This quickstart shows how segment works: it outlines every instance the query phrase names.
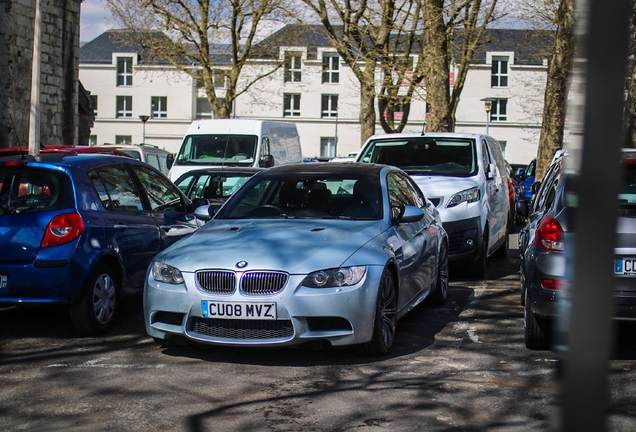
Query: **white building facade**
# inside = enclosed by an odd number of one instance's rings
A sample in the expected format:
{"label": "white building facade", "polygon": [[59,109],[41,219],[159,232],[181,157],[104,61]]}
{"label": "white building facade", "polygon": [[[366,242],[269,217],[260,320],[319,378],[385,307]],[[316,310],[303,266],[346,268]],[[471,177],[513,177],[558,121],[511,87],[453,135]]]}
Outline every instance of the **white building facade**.
{"label": "white building facade", "polygon": [[[279,40],[294,41],[294,45],[275,44],[275,50],[254,59],[246,65],[241,76],[243,83],[267,69],[282,65],[274,74],[260,80],[235,100],[233,117],[295,122],[298,129],[305,158],[330,158],[358,151],[360,147],[359,100],[359,84],[353,73],[324,39],[314,37],[302,38],[293,26],[287,26],[271,36]],[[80,48],[80,80],[91,95],[96,117],[90,140],[93,144],[146,142],[176,153],[189,123],[198,118],[212,118],[210,107],[202,90],[191,77],[171,67],[144,64],[142,56],[130,48],[116,45],[110,32],[104,34]],[[528,30],[495,30],[492,37],[475,57],[468,74],[456,115],[456,132],[483,133],[488,127],[488,134],[501,141],[506,159],[511,163],[529,163],[536,155],[541,124],[547,62],[536,50],[528,53]],[[412,103],[406,132],[422,132],[426,117],[425,87],[421,86]],[[220,73],[216,85],[219,96],[223,96],[224,79]],[[484,99],[491,99],[492,109],[487,114]],[[375,133],[383,133],[378,120]],[[292,38],[284,36],[286,31],[297,36]],[[140,116],[149,116],[149,121],[142,122]],[[449,78],[452,86],[454,75],[453,70]],[[378,71],[378,86],[381,77]]]}

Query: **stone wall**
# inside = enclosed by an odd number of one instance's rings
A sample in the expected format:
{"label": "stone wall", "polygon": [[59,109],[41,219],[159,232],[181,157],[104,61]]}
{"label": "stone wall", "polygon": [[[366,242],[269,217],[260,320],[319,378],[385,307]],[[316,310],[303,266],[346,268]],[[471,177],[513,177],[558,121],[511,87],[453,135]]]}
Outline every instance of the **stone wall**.
{"label": "stone wall", "polygon": [[[78,144],[78,89],[80,0],[41,0],[42,40],[40,103],[40,143],[45,144]],[[33,49],[34,20],[36,0],[0,0],[0,146],[29,146],[29,123],[31,92],[31,76]]]}

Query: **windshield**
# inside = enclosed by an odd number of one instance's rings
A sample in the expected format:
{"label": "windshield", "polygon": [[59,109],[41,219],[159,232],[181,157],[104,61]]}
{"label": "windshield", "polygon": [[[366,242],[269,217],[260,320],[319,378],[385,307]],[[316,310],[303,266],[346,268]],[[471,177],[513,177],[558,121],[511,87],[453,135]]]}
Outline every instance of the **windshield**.
{"label": "windshield", "polygon": [[142,161],[140,152],[136,150],[122,149],[123,151],[131,156],[136,159]]}
{"label": "windshield", "polygon": [[257,136],[249,135],[217,134],[219,135],[190,135],[186,137],[177,157],[177,163],[183,164],[226,165],[243,165],[248,166],[252,165],[257,157],[256,153],[257,147]]}
{"label": "windshield", "polygon": [[536,158],[534,161],[533,159],[529,165],[528,165],[526,173],[526,177],[534,177],[535,173],[536,162]]}
{"label": "windshield", "polygon": [[0,214],[14,214],[55,210],[73,207],[74,203],[73,190],[68,177],[64,174],[53,170],[35,169],[28,167],[1,167],[0,172]]}
{"label": "windshield", "polygon": [[220,219],[300,218],[317,219],[339,219],[374,220],[382,218],[381,191],[378,177],[368,176],[334,176],[323,174],[285,176],[285,178],[266,176],[248,181],[227,204],[215,218]]}
{"label": "windshield", "polygon": [[623,165],[624,171],[624,176],[621,188],[621,191],[619,195],[619,199],[622,204],[636,204],[636,159],[629,159],[624,161]]}
{"label": "windshield", "polygon": [[368,146],[361,158],[362,162],[377,163],[397,166],[409,174],[452,176],[471,176],[476,174],[478,170],[475,143],[473,139],[444,138],[436,138],[423,136],[412,138],[385,139],[374,141]]}
{"label": "windshield", "polygon": [[199,199],[216,200],[214,199],[224,200],[236,192],[253,174],[251,173],[244,173],[240,174],[234,173],[207,173],[203,174],[195,174],[183,177],[176,183],[185,195],[192,200]]}

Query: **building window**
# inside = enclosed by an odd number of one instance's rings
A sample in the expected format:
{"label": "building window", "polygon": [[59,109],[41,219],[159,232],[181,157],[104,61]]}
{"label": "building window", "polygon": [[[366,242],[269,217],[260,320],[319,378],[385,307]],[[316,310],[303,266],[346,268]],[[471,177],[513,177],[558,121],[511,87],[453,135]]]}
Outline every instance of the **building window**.
{"label": "building window", "polygon": [[117,86],[132,86],[132,57],[117,57]]}
{"label": "building window", "polygon": [[321,137],[320,152],[320,158],[334,158],[337,153],[337,142],[335,137]]}
{"label": "building window", "polygon": [[196,117],[197,120],[206,119],[212,119],[213,115],[212,110],[207,97],[200,97],[202,98],[197,98]]}
{"label": "building window", "polygon": [[167,118],[167,97],[151,97],[151,118]]}
{"label": "building window", "polygon": [[338,95],[324,95],[324,93],[321,97],[321,118],[330,117],[338,117]]}
{"label": "building window", "polygon": [[97,145],[97,135],[91,135],[89,136],[88,145],[91,146]]}
{"label": "building window", "polygon": [[507,99],[497,99],[492,101],[492,108],[490,114],[490,121],[507,121]]}
{"label": "building window", "polygon": [[[213,119],[214,115],[211,106],[208,101],[207,97],[200,97],[202,98],[197,98],[196,117],[197,120],[206,119]],[[218,98],[219,104],[223,105],[225,98]],[[233,106],[230,114],[230,118],[234,116]]]}
{"label": "building window", "polygon": [[98,97],[97,95],[90,95],[90,102],[94,117],[97,117]]}
{"label": "building window", "polygon": [[115,143],[121,145],[128,145],[132,144],[132,140],[131,136],[116,135],[115,138]]}
{"label": "building window", "polygon": [[503,141],[499,140],[500,145],[502,152],[503,157],[504,155],[504,160],[506,157],[506,153],[507,141]]}
{"label": "building window", "polygon": [[284,59],[284,82],[301,82],[301,53],[295,52],[286,52]]}
{"label": "building window", "polygon": [[116,103],[117,108],[116,117],[118,118],[132,118],[132,96],[116,96]]}
{"label": "building window", "polygon": [[283,117],[296,116],[300,116],[300,94],[284,94],[284,104]]}
{"label": "building window", "polygon": [[491,87],[508,87],[508,57],[492,57],[491,82]]}
{"label": "building window", "polygon": [[323,54],[322,73],[322,83],[339,83],[339,56],[336,54]]}
{"label": "building window", "polygon": [[214,70],[213,71],[213,84],[216,90],[217,89],[225,89],[226,87],[226,76],[223,70],[216,69]]}

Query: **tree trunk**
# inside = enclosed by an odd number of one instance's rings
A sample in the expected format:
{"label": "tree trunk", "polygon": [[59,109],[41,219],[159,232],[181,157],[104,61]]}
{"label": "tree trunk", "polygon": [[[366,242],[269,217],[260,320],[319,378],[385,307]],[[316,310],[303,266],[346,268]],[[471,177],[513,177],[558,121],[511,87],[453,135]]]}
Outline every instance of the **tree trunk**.
{"label": "tree trunk", "polygon": [[557,29],[555,40],[554,50],[549,62],[547,80],[544,99],[543,120],[538,148],[535,181],[542,180],[556,151],[562,148],[565,122],[565,113],[567,94],[567,83],[571,62],[573,47],[573,0],[561,0],[557,14]]}
{"label": "tree trunk", "polygon": [[361,147],[365,143],[367,139],[375,133],[376,114],[374,105],[376,92],[375,87],[375,61],[372,59],[367,59],[364,71],[362,71],[362,79],[359,79],[360,83],[360,110],[359,114]]}
{"label": "tree trunk", "polygon": [[453,132],[454,126],[450,106],[449,66],[448,57],[448,44],[443,14],[444,6],[444,0],[427,0],[424,8],[425,26],[423,33],[424,59],[422,64],[424,75],[426,81],[427,101],[430,107],[430,115],[426,125],[426,131],[435,132]]}
{"label": "tree trunk", "polygon": [[361,85],[360,98],[360,110],[359,114],[361,146],[365,143],[367,139],[375,133],[375,124],[376,116],[374,104],[375,98],[375,89],[371,86],[365,84]]}

